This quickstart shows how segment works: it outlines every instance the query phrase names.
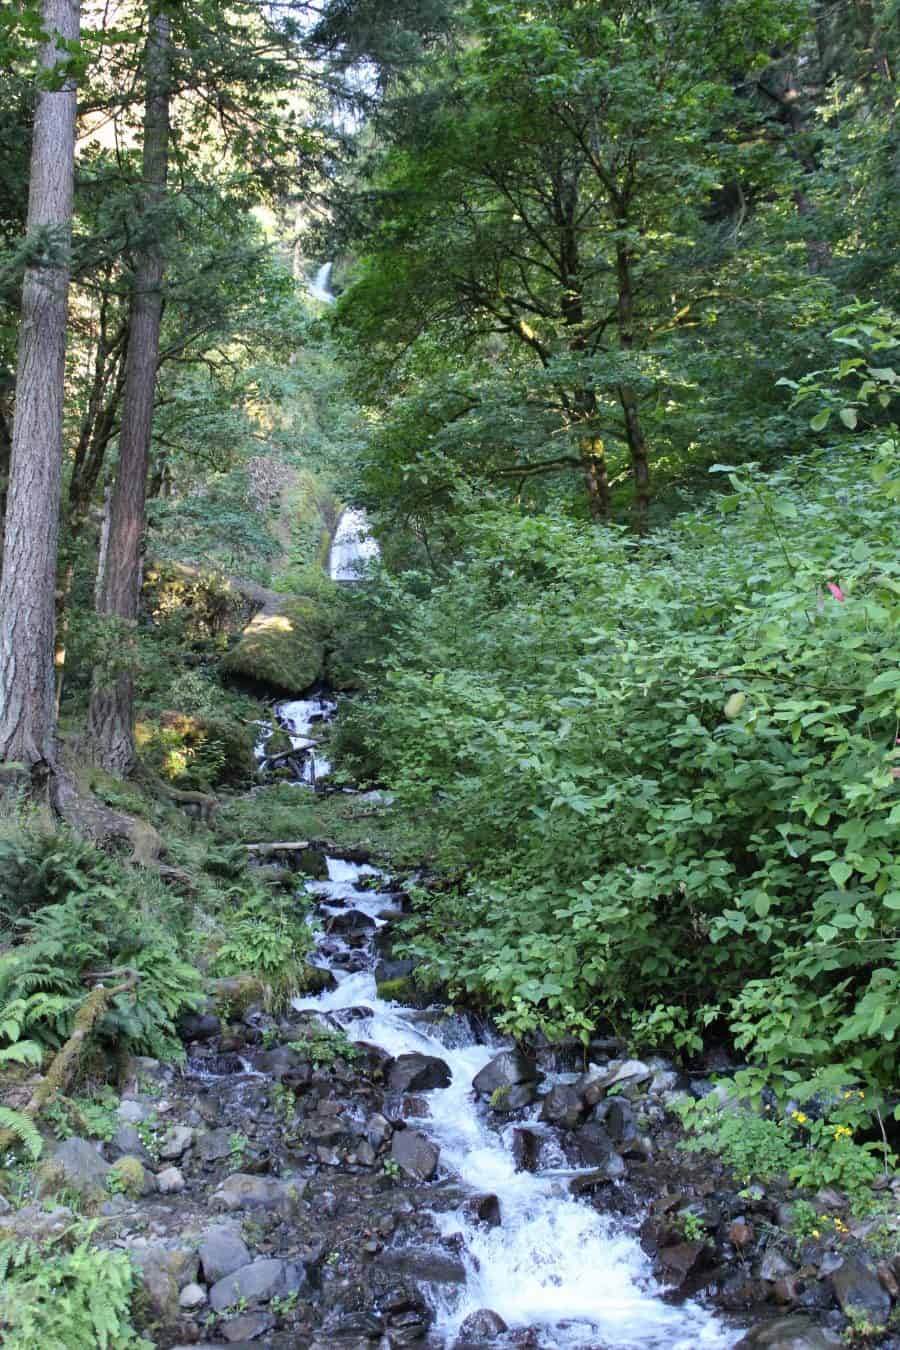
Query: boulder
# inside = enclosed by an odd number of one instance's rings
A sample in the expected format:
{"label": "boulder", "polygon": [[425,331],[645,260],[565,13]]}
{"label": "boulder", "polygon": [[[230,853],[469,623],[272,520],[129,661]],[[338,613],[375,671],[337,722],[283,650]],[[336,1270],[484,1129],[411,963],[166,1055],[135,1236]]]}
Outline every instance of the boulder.
{"label": "boulder", "polygon": [[664,1284],[677,1288],[684,1282],[700,1261],[706,1245],[703,1241],[685,1241],[659,1249],[653,1270]]}
{"label": "boulder", "polygon": [[393,1136],[390,1153],[405,1175],[419,1181],[428,1181],[436,1174],[440,1154],[438,1149],[425,1135],[416,1130],[405,1129],[397,1131]]}
{"label": "boulder", "polygon": [[192,1012],[183,1015],[178,1022],[178,1030],[182,1039],[187,1042],[212,1040],[221,1034],[222,1026],[219,1018],[213,1013]]}
{"label": "boulder", "polygon": [[502,1220],[499,1200],[495,1194],[484,1194],[470,1197],[461,1206],[462,1212],[472,1221],[490,1227],[500,1226]]}
{"label": "boulder", "polygon": [[885,1326],[891,1311],[891,1298],[882,1285],[875,1270],[857,1255],[848,1255],[830,1276],[835,1296],[844,1314],[852,1320],[863,1320],[877,1327]]}
{"label": "boulder", "polygon": [[232,1143],[234,1131],[228,1127],[221,1127],[199,1135],[197,1142],[197,1150],[200,1157],[204,1162],[215,1162],[229,1157],[233,1150]]}
{"label": "boulder", "polygon": [[61,1143],[52,1157],[39,1170],[36,1194],[39,1199],[65,1187],[75,1192],[84,1199],[94,1202],[107,1198],[107,1179],[112,1167],[101,1157],[93,1143],[74,1135]]}
{"label": "boulder", "polygon": [[593,1118],[602,1123],[613,1143],[619,1145],[633,1142],[637,1137],[636,1115],[633,1106],[626,1098],[614,1097],[603,1102],[595,1109]]}
{"label": "boulder", "polygon": [[178,1159],[184,1154],[194,1141],[195,1133],[193,1128],[181,1125],[172,1125],[166,1132],[160,1145],[159,1154],[160,1158],[165,1161]]}
{"label": "boulder", "polygon": [[626,1170],[624,1163],[616,1151],[609,1135],[603,1125],[597,1122],[589,1121],[575,1132],[574,1142],[583,1164],[594,1167],[603,1168],[611,1180],[624,1175]]}
{"label": "boulder", "polygon": [[244,630],[237,644],[219,663],[222,674],[238,676],[291,695],[299,696],[312,686],[322,673],[325,655],[323,641],[329,626],[325,607],[310,597],[278,597],[273,594],[265,609],[256,614]]}
{"label": "boulder", "polygon": [[180,1290],[196,1281],[199,1265],[196,1252],[181,1248],[168,1248],[161,1245],[130,1248],[130,1254],[137,1273],[138,1282],[147,1304],[151,1321],[169,1325],[177,1320],[180,1308],[179,1303]]}
{"label": "boulder", "polygon": [[467,1316],[459,1328],[457,1346],[479,1345],[485,1342],[492,1342],[508,1330],[507,1323],[495,1312],[488,1309],[481,1309]]}
{"label": "boulder", "polygon": [[582,1120],[586,1112],[585,1102],[573,1084],[556,1084],[542,1100],[540,1116],[541,1120],[564,1129],[574,1129]]}
{"label": "boulder", "polygon": [[184,1287],[179,1294],[179,1307],[186,1311],[194,1311],[207,1303],[207,1292],[203,1285],[193,1282]]}
{"label": "boulder", "polygon": [[844,1345],[842,1338],[835,1332],[814,1323],[808,1318],[801,1316],[790,1316],[765,1323],[753,1329],[737,1343],[735,1350],[835,1350]]}
{"label": "boulder", "polygon": [[185,1180],[183,1174],[179,1168],[172,1166],[161,1170],[156,1177],[156,1184],[161,1194],[176,1194],[185,1189]]}
{"label": "boulder", "polygon": [[265,1311],[246,1312],[228,1320],[222,1328],[222,1334],[226,1342],[230,1344],[246,1344],[255,1340],[264,1335],[275,1326],[275,1320],[269,1312]]}
{"label": "boulder", "polygon": [[211,1207],[229,1212],[244,1210],[268,1210],[286,1219],[292,1218],[297,1214],[306,1184],[302,1179],[283,1180],[270,1177],[236,1173],[225,1179],[210,1200]]}
{"label": "boulder", "polygon": [[518,1050],[509,1050],[501,1053],[493,1058],[473,1079],[473,1088],[479,1096],[490,1097],[499,1090],[510,1089],[518,1084],[538,1081],[540,1074],[533,1060]]}
{"label": "boulder", "polygon": [[215,1284],[238,1269],[250,1263],[250,1253],[237,1228],[223,1225],[210,1229],[205,1232],[201,1241],[198,1254],[205,1281],[209,1284]]}
{"label": "boulder", "polygon": [[272,1258],[261,1258],[239,1268],[215,1283],[209,1290],[209,1300],[213,1311],[220,1312],[237,1304],[252,1304],[269,1302],[273,1297],[284,1297],[299,1290],[306,1281],[305,1270],[298,1264]]}
{"label": "boulder", "polygon": [[107,1188],[120,1192],[131,1199],[137,1199],[154,1193],[157,1188],[156,1178],[144,1165],[140,1158],[130,1155],[123,1155],[112,1166],[107,1176]]}
{"label": "boulder", "polygon": [[441,1058],[417,1053],[400,1055],[391,1065],[387,1073],[387,1085],[389,1090],[401,1093],[426,1091],[437,1088],[449,1087],[452,1076],[448,1066]]}

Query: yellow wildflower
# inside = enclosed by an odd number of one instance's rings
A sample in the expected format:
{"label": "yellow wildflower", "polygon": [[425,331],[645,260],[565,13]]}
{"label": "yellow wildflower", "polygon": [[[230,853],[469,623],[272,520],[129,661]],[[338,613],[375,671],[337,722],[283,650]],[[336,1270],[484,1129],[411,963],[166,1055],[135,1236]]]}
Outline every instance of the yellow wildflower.
{"label": "yellow wildflower", "polygon": [[812,1229],[812,1236],[817,1239],[820,1237],[820,1231],[817,1229]]}
{"label": "yellow wildflower", "polygon": [[796,1110],[791,1113],[792,1119],[799,1125],[803,1125],[807,1123],[808,1117],[800,1111]]}

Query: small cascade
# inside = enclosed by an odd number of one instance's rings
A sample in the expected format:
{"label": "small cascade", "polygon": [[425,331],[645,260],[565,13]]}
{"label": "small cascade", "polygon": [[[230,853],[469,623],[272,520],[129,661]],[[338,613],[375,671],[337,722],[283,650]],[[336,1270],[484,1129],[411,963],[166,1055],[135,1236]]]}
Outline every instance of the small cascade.
{"label": "small cascade", "polygon": [[[331,772],[331,763],[319,750],[319,733],[333,718],[337,710],[337,702],[322,695],[310,698],[279,703],[274,709],[274,723],[259,722],[260,733],[254,750],[261,774],[271,775],[281,767],[291,771],[289,782],[314,787]],[[267,754],[267,745],[276,727],[288,735],[292,748],[273,755]]]}
{"label": "small cascade", "polygon": [[[335,976],[338,986],[321,995],[294,999],[294,1009],[338,1018],[353,1009],[347,1032],[354,1040],[376,1044],[393,1056],[417,1052],[440,1057],[452,1072],[450,1086],[425,1093],[429,1115],[410,1121],[440,1146],[440,1167],[473,1194],[489,1192],[498,1198],[503,1222],[490,1229],[462,1209],[434,1215],[443,1234],[460,1241],[467,1278],[464,1287],[448,1293],[446,1285],[429,1286],[436,1315],[434,1344],[451,1347],[465,1318],[478,1309],[492,1308],[512,1330],[529,1329],[528,1344],[550,1350],[728,1350],[742,1335],[695,1302],[675,1305],[666,1300],[652,1276],[649,1261],[632,1232],[619,1219],[601,1214],[571,1193],[569,1184],[581,1169],[552,1165],[537,1172],[517,1171],[511,1147],[512,1127],[496,1128],[472,1095],[472,1079],[499,1050],[472,1027],[469,1035],[441,1039],[439,1018],[378,998],[373,972],[374,954],[355,952],[364,966],[348,965],[334,936],[321,937],[319,959]],[[328,880],[306,883],[324,918],[356,909],[371,917],[379,928],[391,894],[358,889],[359,878],[380,876],[374,868],[328,858]]]}
{"label": "small cascade", "polygon": [[333,267],[333,262],[328,262],[320,266],[308,284],[308,290],[311,297],[324,304],[333,304],[336,298],[331,288],[331,278]]}
{"label": "small cascade", "polygon": [[361,580],[366,563],[379,557],[379,546],[371,533],[367,517],[363,511],[349,508],[341,516],[331,545],[329,569],[332,580],[343,583],[351,583]]}

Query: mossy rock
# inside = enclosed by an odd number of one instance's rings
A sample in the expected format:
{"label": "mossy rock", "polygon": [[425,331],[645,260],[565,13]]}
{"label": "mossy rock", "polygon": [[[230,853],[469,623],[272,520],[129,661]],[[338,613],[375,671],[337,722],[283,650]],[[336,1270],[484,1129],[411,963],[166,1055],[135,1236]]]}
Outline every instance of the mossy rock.
{"label": "mossy rock", "polygon": [[112,1166],[107,1176],[107,1190],[113,1193],[121,1193],[133,1201],[151,1193],[155,1188],[155,1183],[151,1175],[144,1167],[139,1159],[131,1155],[125,1155],[117,1160]]}
{"label": "mossy rock", "polygon": [[315,966],[310,963],[306,963],[304,968],[302,986],[298,992],[314,994],[326,992],[336,987],[336,980],[332,972],[324,968]]}
{"label": "mossy rock", "polygon": [[214,771],[204,776],[203,786],[220,787],[242,787],[252,782],[256,776],[255,743],[254,729],[240,722],[226,718],[196,716],[168,709],[156,717],[139,720],[136,727],[136,740],[142,756],[152,770],[168,781],[188,785],[197,778],[196,765],[203,762],[204,751],[213,753],[206,761]]}
{"label": "mossy rock", "polygon": [[401,977],[394,979],[386,980],[377,984],[377,997],[385,1001],[396,1002],[405,1006],[425,1009],[430,1006],[434,998],[416,985],[410,977]]}
{"label": "mossy rock", "polygon": [[289,695],[300,696],[321,677],[324,667],[325,653],[324,640],[330,627],[328,610],[323,602],[309,597],[285,598],[278,602],[278,607],[258,613],[244,630],[237,644],[222,660],[219,667],[222,674],[241,677]]}
{"label": "mossy rock", "polygon": [[210,996],[214,1006],[220,1013],[226,1010],[233,1016],[239,1017],[252,1006],[265,1004],[269,991],[264,981],[253,974],[228,976],[213,980],[209,987]]}

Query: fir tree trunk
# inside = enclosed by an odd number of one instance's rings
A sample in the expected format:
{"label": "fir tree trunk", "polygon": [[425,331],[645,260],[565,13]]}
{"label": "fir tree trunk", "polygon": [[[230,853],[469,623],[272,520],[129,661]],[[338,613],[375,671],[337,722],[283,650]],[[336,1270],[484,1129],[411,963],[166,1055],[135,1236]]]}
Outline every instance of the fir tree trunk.
{"label": "fir tree trunk", "polygon": [[[76,93],[74,80],[66,80],[61,88],[41,90],[37,95],[32,143],[27,228],[38,252],[24,278],[2,576],[0,583],[0,758],[24,763],[36,786],[46,779],[54,763],[54,669],[55,601],[61,473],[69,260],[73,200]],[[80,0],[45,0],[41,20],[49,38],[41,54],[42,66],[51,69],[69,57],[56,42],[77,43],[80,30]]]}
{"label": "fir tree trunk", "polygon": [[[126,630],[137,624],[141,579],[141,555],[156,375],[159,354],[164,267],[160,215],[165,197],[169,146],[169,107],[170,23],[165,13],[152,10],[145,57],[146,91],[142,169],[143,195],[142,238],[134,274],[117,472],[110,507],[109,532],[105,561],[99,581],[97,612],[102,616],[119,620]],[[118,673],[97,672],[92,689],[89,720],[93,753],[98,763],[118,777],[130,773],[136,760],[133,736],[133,691],[127,651]]]}
{"label": "fir tree trunk", "polygon": [[[625,436],[628,445],[635,488],[636,502],[640,519],[644,520],[649,504],[649,463],[647,447],[641,424],[637,396],[633,388],[625,382],[617,389],[623,412]],[[626,242],[621,239],[617,247],[618,306],[618,326],[620,347],[627,354],[634,348],[634,305],[631,263]]]}

